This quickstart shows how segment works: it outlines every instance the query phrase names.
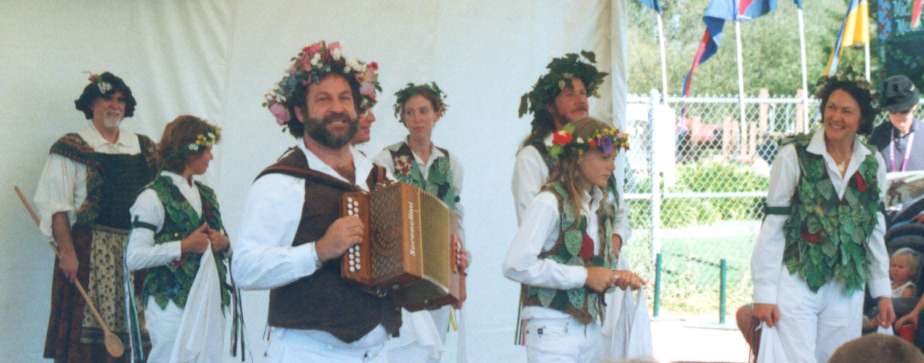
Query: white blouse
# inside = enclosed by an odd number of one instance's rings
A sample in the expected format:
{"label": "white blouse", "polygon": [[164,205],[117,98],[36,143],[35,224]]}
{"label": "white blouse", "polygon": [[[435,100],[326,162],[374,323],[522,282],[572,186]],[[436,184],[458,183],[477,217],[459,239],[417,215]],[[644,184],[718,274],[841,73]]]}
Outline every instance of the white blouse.
{"label": "white blouse", "polygon": [[[752,255],[751,266],[754,303],[776,304],[783,294],[778,291],[778,283],[781,273],[789,273],[783,265],[783,255],[785,244],[783,225],[789,217],[785,215],[767,215],[761,227]],[[800,171],[797,152],[793,144],[782,147],[772,163],[767,200],[768,205],[774,207],[788,207],[798,184]],[[889,278],[889,259],[884,242],[885,226],[884,216],[879,212],[876,224],[867,241],[869,268],[870,275],[867,282],[873,297],[888,297],[892,293]],[[871,151],[858,140],[855,140],[852,155],[843,177],[832,157],[828,154],[822,131],[816,131],[806,150],[811,154],[821,155],[824,159],[828,175],[839,198],[842,198],[851,178],[866,157]],[[881,195],[884,201],[888,185],[885,164],[880,154],[875,153],[879,166],[877,177]]]}
{"label": "white blouse", "polygon": [[[503,273],[509,279],[526,285],[563,290],[577,288],[583,286],[587,278],[586,267],[562,264],[548,258],[539,258],[540,253],[552,249],[560,235],[560,217],[557,198],[552,192],[544,191],[539,193],[526,210],[516,235],[507,252],[503,265]],[[604,194],[595,186],[592,193],[585,193],[581,206],[583,215],[587,223],[585,232],[593,240],[595,253],[599,253],[601,244],[598,238],[598,223],[596,211]],[[568,317],[565,313],[556,310],[538,306],[528,306],[523,309],[523,319],[540,318],[553,318]]]}
{"label": "white blouse", "polygon": [[[529,145],[520,149],[517,153],[512,181],[512,190],[518,224],[524,223],[525,213],[527,208],[549,178],[549,170],[539,152],[535,147]],[[617,205],[616,212],[616,227],[613,232],[620,235],[623,247],[627,245],[631,238],[631,231],[629,223],[629,212],[623,196],[624,192],[623,180],[616,179],[618,194],[617,201],[610,200]],[[623,156],[622,152],[617,160]]]}
{"label": "white blouse", "polygon": [[[131,230],[126,254],[128,268],[132,271],[159,266],[166,265],[181,258],[181,240],[171,241],[155,245],[155,231],[145,228],[136,227]],[[132,222],[136,220],[155,226],[158,232],[164,227],[165,213],[162,202],[153,189],[148,188],[141,192],[130,210]],[[188,183],[181,175],[168,171],[162,171],[161,175],[169,177],[198,216],[202,216],[202,204],[199,189],[195,184]]]}

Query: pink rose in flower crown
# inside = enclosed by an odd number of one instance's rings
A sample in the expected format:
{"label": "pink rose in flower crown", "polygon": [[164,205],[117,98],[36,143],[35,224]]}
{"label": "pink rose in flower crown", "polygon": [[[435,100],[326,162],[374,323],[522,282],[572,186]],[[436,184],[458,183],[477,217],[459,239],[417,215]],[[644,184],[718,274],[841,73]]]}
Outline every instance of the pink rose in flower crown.
{"label": "pink rose in flower crown", "polygon": [[280,126],[284,125],[292,118],[286,106],[280,103],[272,103],[269,109],[272,114],[275,118],[277,122]]}
{"label": "pink rose in flower crown", "polygon": [[329,44],[328,43],[327,49],[328,53],[332,59],[338,60],[342,58],[341,53],[341,46],[339,42],[333,42]]}
{"label": "pink rose in flower crown", "polygon": [[[324,45],[323,41],[319,42],[317,42],[310,45],[304,48],[303,47],[304,56],[309,59],[316,53],[320,51]],[[338,48],[339,46],[339,41],[338,43]]]}
{"label": "pink rose in flower crown", "polygon": [[360,94],[364,96],[366,96],[372,99],[375,99],[376,95],[376,91],[374,85],[370,82],[364,82],[360,87]]}

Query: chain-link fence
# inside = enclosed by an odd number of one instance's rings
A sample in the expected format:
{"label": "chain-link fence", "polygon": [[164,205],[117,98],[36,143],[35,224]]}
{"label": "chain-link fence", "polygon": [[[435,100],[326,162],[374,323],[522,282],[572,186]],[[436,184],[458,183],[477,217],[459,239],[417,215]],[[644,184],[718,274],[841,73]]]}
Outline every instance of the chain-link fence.
{"label": "chain-link fence", "polygon": [[[750,301],[750,257],[763,214],[762,207],[769,179],[769,166],[783,137],[812,129],[820,117],[818,100],[798,97],[770,97],[765,93],[757,97],[745,97],[743,123],[737,96],[668,98],[668,106],[660,105],[660,95],[628,97],[626,127],[632,137],[632,148],[628,153],[625,191],[635,238],[625,251],[637,270],[654,278],[653,253],[661,251],[665,270],[661,299],[667,309],[692,312],[717,312],[719,305],[719,270],[715,267],[723,257],[728,261],[728,305],[733,307]],[[917,118],[924,117],[924,107],[918,107]],[[889,122],[883,113],[876,122]]]}

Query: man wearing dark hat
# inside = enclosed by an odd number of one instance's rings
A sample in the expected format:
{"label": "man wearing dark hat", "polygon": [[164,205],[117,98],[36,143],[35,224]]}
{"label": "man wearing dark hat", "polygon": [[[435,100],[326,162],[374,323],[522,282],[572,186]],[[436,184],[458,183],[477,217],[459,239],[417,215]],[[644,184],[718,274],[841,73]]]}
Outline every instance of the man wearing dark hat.
{"label": "man wearing dark hat", "polygon": [[151,181],[155,173],[154,142],[147,137],[119,128],[125,118],[132,117],[136,104],[131,90],[122,79],[108,72],[92,76],[74,105],[90,122],[78,132],[65,134],[53,144],[38,184],[34,199],[41,219],[40,228],[43,233],[53,238],[57,245],[58,253],[52,285],[51,310],[43,357],[59,362],[128,362],[129,353],[118,359],[109,356],[104,348],[102,327],[94,319],[72,282],[76,280],[83,284],[106,325],[126,343],[129,329],[126,316],[125,291],[132,289],[124,284],[123,265],[123,252],[131,225],[129,208],[142,187]]}
{"label": "man wearing dark hat", "polygon": [[886,79],[884,83],[881,106],[888,112],[890,122],[881,124],[874,129],[869,139],[871,143],[879,149],[886,163],[888,172],[896,172],[924,170],[924,135],[916,135],[916,130],[924,130],[924,123],[920,120],[914,120],[914,112],[917,108],[920,93],[910,79],[903,75],[896,75]]}

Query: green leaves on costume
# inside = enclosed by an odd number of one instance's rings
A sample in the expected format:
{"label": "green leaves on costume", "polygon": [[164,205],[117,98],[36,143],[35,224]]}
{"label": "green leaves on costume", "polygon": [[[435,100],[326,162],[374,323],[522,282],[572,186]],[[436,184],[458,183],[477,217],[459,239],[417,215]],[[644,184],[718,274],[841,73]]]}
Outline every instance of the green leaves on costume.
{"label": "green leaves on costume", "polygon": [[795,144],[802,174],[791,202],[792,213],[784,225],[785,244],[784,263],[791,273],[797,273],[804,279],[811,290],[815,291],[832,279],[841,283],[847,293],[862,289],[868,274],[866,266],[866,242],[876,224],[880,201],[877,178],[878,164],[873,151],[865,158],[856,174],[852,176],[842,199],[838,199],[835,189],[828,176],[824,160],[820,155],[811,154],[805,151],[812,135],[801,135],[787,141]]}
{"label": "green leaves on costume", "polygon": [[[601,203],[602,212],[598,213],[599,222],[598,231],[603,234],[598,236],[603,253],[591,257],[589,261],[584,261],[579,255],[587,226],[586,217],[582,215],[578,220],[576,211],[570,195],[560,183],[555,182],[545,189],[552,192],[558,200],[560,220],[559,225],[559,236],[554,247],[543,253],[538,257],[551,260],[564,265],[589,267],[594,266],[616,269],[617,260],[610,257],[612,225],[615,223],[613,215],[604,211],[612,208],[608,200],[604,199]],[[602,301],[601,295],[583,287],[565,290],[527,286],[527,304],[537,304],[570,314],[583,323],[602,320],[602,312],[600,308]]]}
{"label": "green leaves on costume", "polygon": [[414,185],[431,194],[438,197],[442,201],[451,209],[455,209],[456,204],[460,199],[456,189],[453,185],[454,180],[448,155],[444,156],[438,157],[429,168],[427,178],[424,179],[420,164],[417,162],[406,143],[401,143],[396,150],[392,151],[395,178],[402,182]]}
{"label": "green leaves on costume", "polygon": [[[202,254],[188,253],[179,261],[149,269],[144,280],[141,299],[146,300],[148,296],[153,296],[158,306],[164,309],[171,300],[180,308],[184,307],[200,265]],[[168,176],[159,176],[148,187],[156,192],[165,210],[165,218],[163,227],[155,236],[155,244],[160,244],[180,240],[204,223]],[[221,231],[223,227],[216,196],[211,188],[196,182],[202,201],[202,214],[210,228]],[[223,253],[215,253],[216,267],[219,277],[223,282],[228,273]],[[222,308],[229,306],[231,295],[230,287],[222,282],[221,289]]]}

